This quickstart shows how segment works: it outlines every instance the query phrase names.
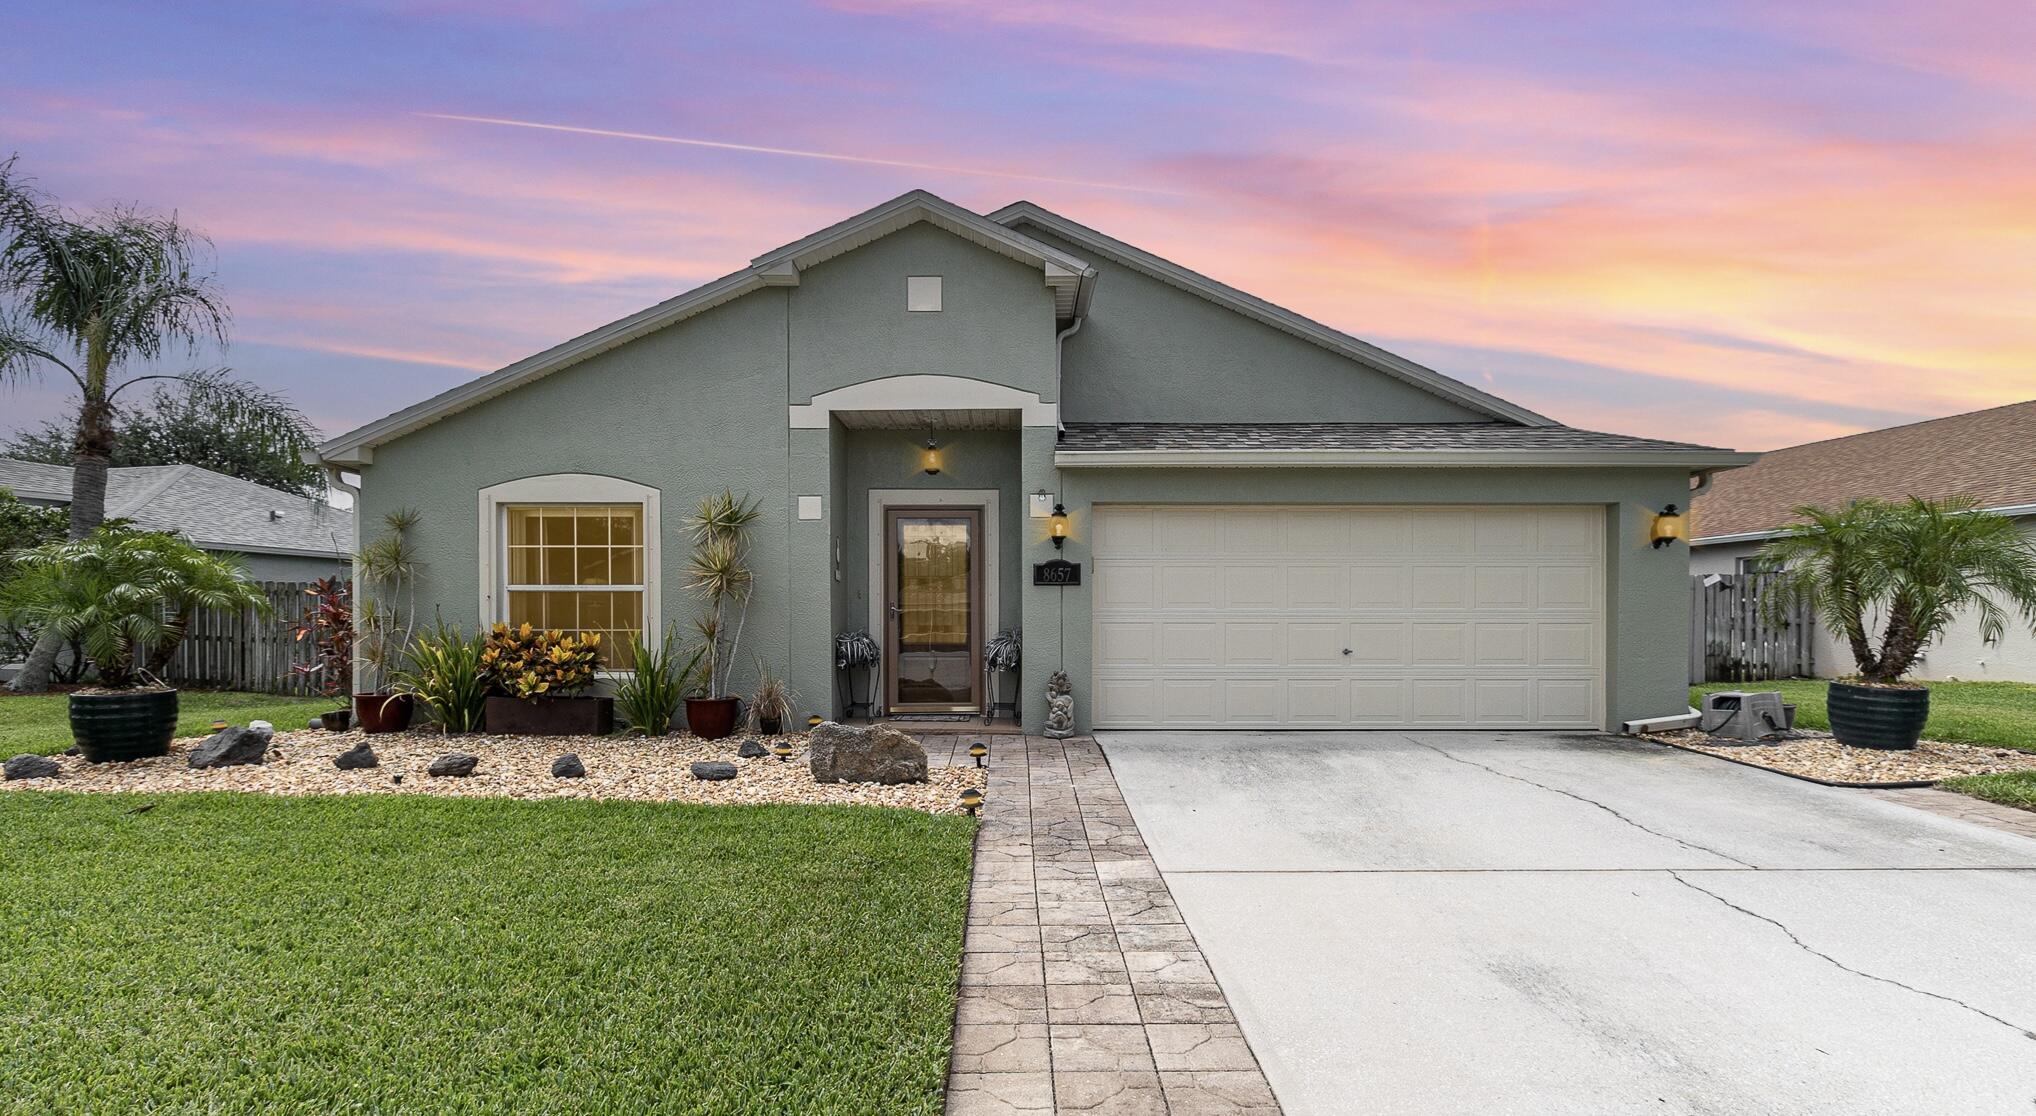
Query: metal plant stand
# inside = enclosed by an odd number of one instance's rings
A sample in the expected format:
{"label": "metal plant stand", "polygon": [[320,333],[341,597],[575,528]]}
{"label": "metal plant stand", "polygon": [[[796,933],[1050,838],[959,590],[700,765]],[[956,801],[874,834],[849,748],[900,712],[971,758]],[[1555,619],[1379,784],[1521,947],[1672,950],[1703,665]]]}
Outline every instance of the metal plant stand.
{"label": "metal plant stand", "polygon": [[1016,630],[1006,630],[998,633],[986,642],[983,657],[983,690],[984,698],[982,720],[985,725],[990,725],[999,711],[1007,712],[1014,722],[1018,721],[1017,689],[1014,682],[1014,700],[1007,702],[996,701],[999,690],[997,679],[1000,674],[1007,673],[1016,674],[1019,668],[1021,649],[1020,633]]}
{"label": "metal plant stand", "polygon": [[[837,675],[837,697],[844,718],[852,718],[859,709],[873,721],[876,717],[876,697],[881,690],[882,660],[880,648],[865,630],[840,634],[836,641]],[[854,672],[858,669],[866,670],[867,684],[864,701],[854,700]]]}

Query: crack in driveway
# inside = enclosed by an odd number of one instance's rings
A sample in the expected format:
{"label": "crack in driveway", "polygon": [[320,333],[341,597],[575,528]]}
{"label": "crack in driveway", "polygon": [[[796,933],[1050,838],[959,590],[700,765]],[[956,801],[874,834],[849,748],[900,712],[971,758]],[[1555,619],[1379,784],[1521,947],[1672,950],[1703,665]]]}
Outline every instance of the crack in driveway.
{"label": "crack in driveway", "polygon": [[1773,926],[1784,934],[1800,949],[1827,962],[1845,972],[1902,989],[1909,992],[1949,1003],[2018,1032],[2024,1038],[2036,1042],[2036,1032],[1954,997],[1923,989],[1889,978],[1854,968],[1830,955],[1810,946],[1784,923],[1735,903],[1721,895],[1685,879],[1677,870],[1667,868],[1666,873],[1682,885],[1707,896],[1735,911]]}
{"label": "crack in driveway", "polygon": [[1636,821],[1609,805],[1562,788],[1549,785],[1495,768],[1483,763],[1461,757],[1416,737],[1408,736],[1406,739],[1447,759],[1479,769],[1491,774],[1561,795],[1597,808],[1633,827],[1656,837],[1671,841],[1687,849],[1708,854],[1752,870],[1759,870],[1758,866],[1719,851],[1649,827]]}

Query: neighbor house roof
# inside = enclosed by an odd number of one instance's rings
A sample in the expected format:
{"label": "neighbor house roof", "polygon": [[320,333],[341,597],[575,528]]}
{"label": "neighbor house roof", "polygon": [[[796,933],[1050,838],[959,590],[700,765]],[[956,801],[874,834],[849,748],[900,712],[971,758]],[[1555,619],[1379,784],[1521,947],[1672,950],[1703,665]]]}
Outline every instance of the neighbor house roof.
{"label": "neighbor house roof", "polygon": [[1114,238],[1027,201],[1017,202],[989,214],[990,219],[1010,226],[1029,225],[1078,246],[1083,251],[1108,260],[1212,302],[1264,324],[1320,346],[1383,373],[1497,419],[1529,425],[1555,425],[1555,421],[1335,329]]}
{"label": "neighbor house roof", "polygon": [[[354,550],[353,515],[325,503],[192,465],[184,464],[108,469],[106,518],[128,520],[143,529],[174,531],[207,550],[249,553],[342,557]],[[71,468],[0,457],[0,485],[22,498],[68,504],[71,496]]]}
{"label": "neighbor house roof", "polygon": [[316,460],[335,466],[370,464],[373,448],[540,378],[755,291],[774,286],[797,286],[803,270],[922,221],[1013,259],[1041,269],[1045,285],[1053,292],[1057,316],[1063,326],[1086,312],[1095,269],[1086,262],[922,190],[915,190],[754,259],[747,267],[464,384],[319,445]]}
{"label": "neighbor house roof", "polygon": [[1549,466],[1656,465],[1704,469],[1738,468],[1753,460],[1753,455],[1687,443],[1652,440],[1554,425],[1524,426],[1502,423],[1070,423],[1066,424],[1056,450],[1056,465],[1069,466],[1244,465],[1310,466],[1533,465]]}
{"label": "neighbor house roof", "polygon": [[1802,505],[1839,506],[1862,499],[1971,497],[1987,508],[2036,514],[2036,400],[1769,451],[1753,466],[1717,476],[1711,489],[1693,503],[1692,534],[1699,543],[1761,537],[1781,530],[1796,517],[1793,510]]}

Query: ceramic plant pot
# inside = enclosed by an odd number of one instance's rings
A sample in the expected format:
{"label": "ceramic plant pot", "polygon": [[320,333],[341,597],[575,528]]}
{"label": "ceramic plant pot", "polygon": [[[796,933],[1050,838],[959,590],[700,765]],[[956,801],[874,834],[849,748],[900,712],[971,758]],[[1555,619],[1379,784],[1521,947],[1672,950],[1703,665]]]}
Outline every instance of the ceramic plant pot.
{"label": "ceramic plant pot", "polygon": [[174,738],[179,712],[178,691],[173,689],[95,693],[75,693],[69,696],[69,716],[74,738],[90,763],[119,762],[166,755]]}
{"label": "ceramic plant pot", "polygon": [[1890,750],[1914,749],[1918,743],[1929,714],[1929,689],[1922,687],[1867,686],[1832,681],[1827,692],[1827,711],[1832,733],[1845,746]]}

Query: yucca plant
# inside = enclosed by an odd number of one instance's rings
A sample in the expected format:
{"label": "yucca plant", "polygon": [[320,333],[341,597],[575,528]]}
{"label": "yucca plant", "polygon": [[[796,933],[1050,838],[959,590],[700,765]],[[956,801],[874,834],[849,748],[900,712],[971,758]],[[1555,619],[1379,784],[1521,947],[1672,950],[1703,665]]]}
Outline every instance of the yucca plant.
{"label": "yucca plant", "polygon": [[422,519],[414,509],[398,509],[384,515],[385,533],[355,554],[355,570],[366,590],[356,605],[356,652],[373,676],[365,692],[384,693],[391,676],[398,668],[415,630],[416,581],[423,565],[407,535]]}
{"label": "yucca plant", "polygon": [[[700,688],[706,697],[715,698],[732,697],[727,677],[736,659],[754,579],[748,564],[748,527],[762,514],[759,502],[726,491],[703,500],[686,522],[695,542],[688,566],[689,588],[703,599],[709,609],[697,624],[705,636],[706,662]],[[735,613],[732,631],[728,622],[730,609]]]}
{"label": "yucca plant", "polygon": [[614,698],[617,706],[634,731],[641,735],[664,735],[668,732],[707,649],[703,646],[696,647],[683,660],[675,628],[668,625],[662,643],[654,648],[646,644],[640,634],[631,636],[631,649],[634,666],[631,675],[616,687]]}
{"label": "yucca plant", "polygon": [[392,674],[396,684],[429,708],[447,733],[471,733],[481,731],[490,682],[481,662],[486,639],[479,635],[468,637],[458,629],[439,622],[432,631],[418,635],[406,653],[406,665]]}

